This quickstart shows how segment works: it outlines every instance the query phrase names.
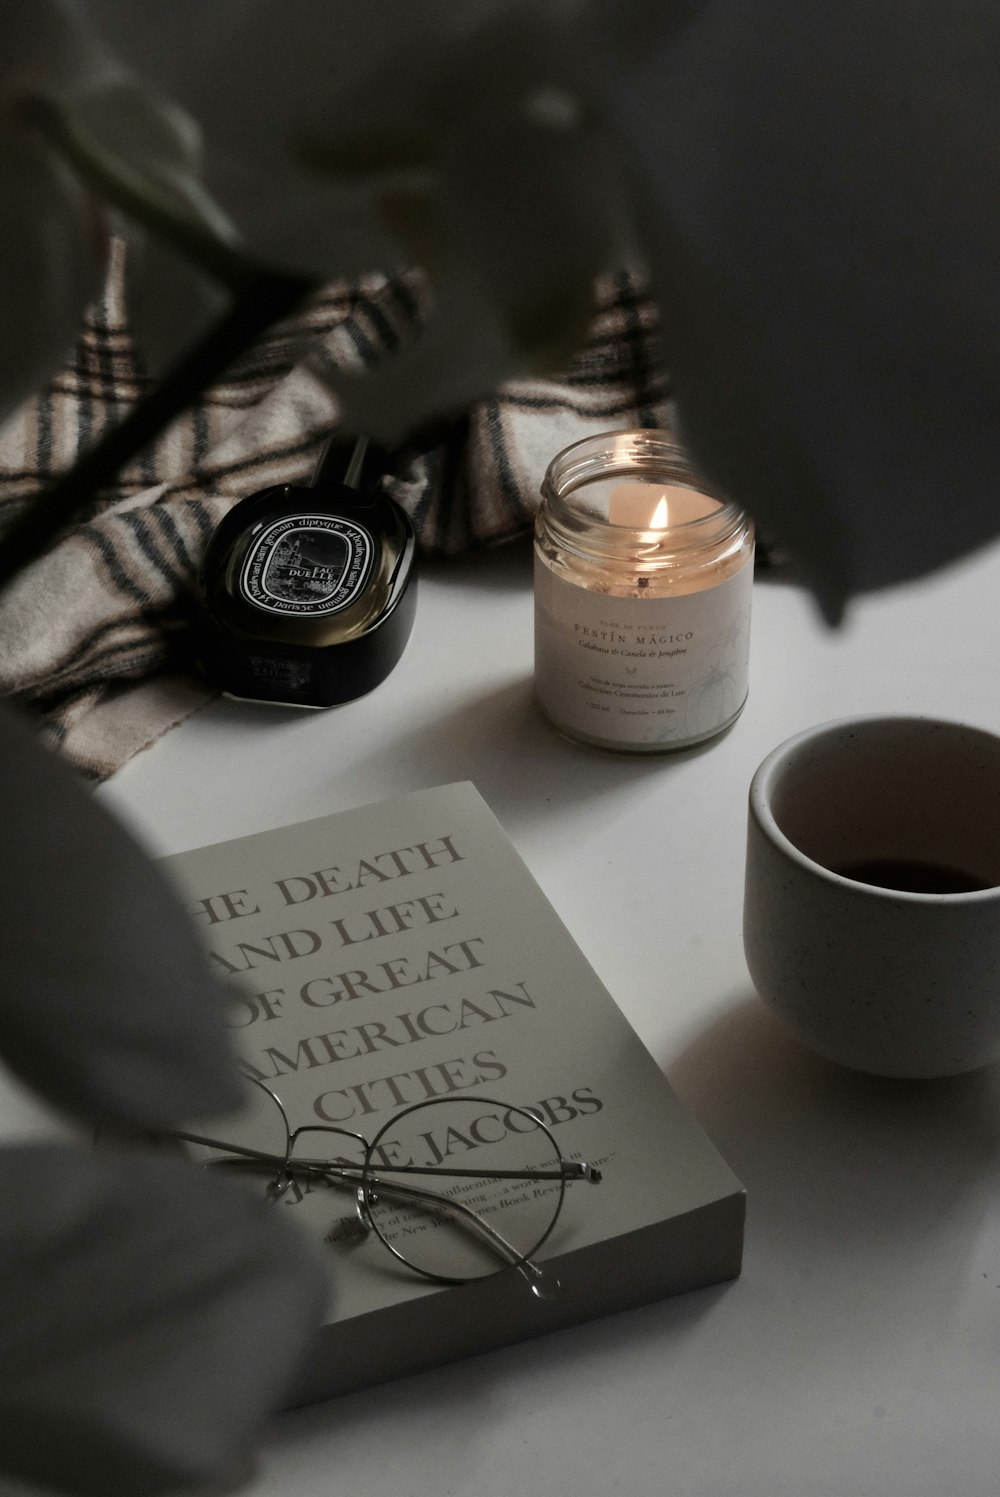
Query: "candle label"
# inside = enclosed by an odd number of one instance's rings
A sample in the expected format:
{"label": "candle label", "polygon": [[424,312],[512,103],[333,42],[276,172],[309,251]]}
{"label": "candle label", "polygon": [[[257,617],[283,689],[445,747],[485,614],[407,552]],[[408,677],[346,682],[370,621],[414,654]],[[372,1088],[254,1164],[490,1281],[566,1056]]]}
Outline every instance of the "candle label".
{"label": "candle label", "polygon": [[626,597],[584,588],[561,577],[535,555],[535,687],[540,704],[556,725],[572,736],[613,747],[679,747],[711,736],[737,717],[747,696],[751,597],[753,567],[750,561],[720,584],[687,594],[662,597]]}

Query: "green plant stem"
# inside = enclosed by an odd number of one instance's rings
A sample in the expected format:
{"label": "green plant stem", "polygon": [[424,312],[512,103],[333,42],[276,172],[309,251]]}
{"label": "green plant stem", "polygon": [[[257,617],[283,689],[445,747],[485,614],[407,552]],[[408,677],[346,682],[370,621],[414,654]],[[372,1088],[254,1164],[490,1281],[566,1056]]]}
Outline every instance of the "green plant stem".
{"label": "green plant stem", "polygon": [[0,537],[0,589],[49,545],[54,536],[84,510],[107,484],[201,394],[214,379],[267,328],[291,313],[317,288],[306,278],[262,274],[239,295],[227,313],[176,364],[116,427],[107,432],[66,471],[39,493]]}

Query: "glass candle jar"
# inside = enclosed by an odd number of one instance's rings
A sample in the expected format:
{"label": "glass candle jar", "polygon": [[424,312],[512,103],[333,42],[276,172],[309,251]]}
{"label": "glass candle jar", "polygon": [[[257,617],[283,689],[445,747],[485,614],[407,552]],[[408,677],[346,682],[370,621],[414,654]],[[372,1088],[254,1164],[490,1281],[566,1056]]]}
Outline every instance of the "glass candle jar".
{"label": "glass candle jar", "polygon": [[686,747],[717,735],[739,716],[747,695],[754,536],[751,521],[735,504],[708,492],[668,432],[649,429],[607,433],[579,441],[556,455],[545,474],[535,536],[535,689],[540,706],[559,729],[572,738],[608,749],[653,753]]}

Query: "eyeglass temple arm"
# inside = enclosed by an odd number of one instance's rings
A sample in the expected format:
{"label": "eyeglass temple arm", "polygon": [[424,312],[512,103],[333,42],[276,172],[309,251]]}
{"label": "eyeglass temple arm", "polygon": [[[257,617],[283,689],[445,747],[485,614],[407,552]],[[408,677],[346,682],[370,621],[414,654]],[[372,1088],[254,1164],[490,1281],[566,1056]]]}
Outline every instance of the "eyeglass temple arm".
{"label": "eyeglass temple arm", "polygon": [[368,1202],[368,1192],[372,1187],[381,1190],[388,1198],[446,1211],[490,1245],[514,1267],[526,1262],[537,1275],[541,1272],[483,1218],[466,1205],[440,1193],[402,1181],[387,1180],[380,1174],[374,1175],[360,1168],[321,1161],[297,1161],[291,1163],[291,1169],[319,1176],[338,1186],[355,1190],[359,1215],[364,1226],[370,1230],[372,1226]]}
{"label": "eyeglass temple arm", "polygon": [[[358,1206],[367,1216],[368,1208],[365,1196],[367,1187],[374,1186],[383,1191],[389,1198],[429,1205],[446,1211],[459,1219],[463,1225],[490,1245],[513,1266],[530,1262],[483,1218],[464,1204],[432,1191],[403,1182],[388,1181],[379,1176],[368,1175],[358,1189]],[[532,1263],[531,1268],[540,1273]]]}
{"label": "eyeglass temple arm", "polygon": [[[386,1181],[382,1176],[366,1175],[362,1169],[319,1161],[296,1161],[290,1165],[292,1170],[321,1176],[342,1188],[354,1190],[364,1226],[370,1230],[371,1223],[365,1196],[365,1183],[378,1186],[390,1197],[443,1209],[460,1219],[462,1224],[485,1241],[512,1266],[525,1269],[540,1279],[543,1271],[522,1255],[484,1219],[463,1204],[443,1195],[405,1182]],[[232,1144],[224,1144],[196,1135],[178,1133],[173,1136],[184,1141],[217,1148],[237,1157],[236,1162],[250,1165],[263,1163],[288,1169],[290,1162],[280,1156]],[[503,1172],[507,1178],[546,1178],[529,1172]],[[475,1171],[455,1171],[449,1173],[476,1175]],[[548,1178],[561,1178],[551,1174]]]}
{"label": "eyeglass temple arm", "polygon": [[[387,1163],[377,1167],[381,1170],[402,1173],[423,1174],[438,1177],[460,1177],[480,1179],[522,1179],[570,1181],[583,1178],[596,1184],[603,1179],[600,1169],[583,1161],[575,1162],[562,1161],[559,1155],[561,1161],[559,1170],[537,1170],[521,1171],[497,1169],[486,1171],[457,1168],[443,1168],[437,1165],[425,1166],[393,1164]],[[290,1150],[294,1148],[294,1142],[301,1132],[324,1132],[353,1138],[369,1149],[367,1141],[360,1135],[340,1127],[309,1124],[307,1129],[296,1129],[290,1135]]]}
{"label": "eyeglass temple arm", "polygon": [[[366,1185],[378,1187],[388,1198],[446,1211],[458,1219],[462,1225],[481,1238],[512,1266],[526,1265],[533,1274],[540,1276],[542,1271],[522,1255],[484,1219],[465,1205],[441,1194],[404,1182],[387,1181],[380,1176],[366,1175],[362,1169],[319,1161],[295,1161],[290,1171],[318,1176],[341,1188],[355,1192],[359,1215],[366,1230],[371,1230],[372,1226],[366,1194]],[[222,1165],[229,1163],[256,1165],[264,1163],[280,1168],[287,1164],[281,1156],[227,1145],[225,1151],[240,1156],[230,1162],[222,1159],[213,1162]],[[205,1143],[209,1141],[187,1135],[188,1141]],[[280,1195],[292,1179],[289,1173],[283,1187],[276,1193]]]}
{"label": "eyeglass temple arm", "polygon": [[[536,1264],[532,1258],[521,1253],[484,1219],[465,1205],[450,1198],[403,1182],[386,1181],[378,1177],[367,1176],[368,1183],[378,1185],[388,1196],[413,1201],[431,1203],[437,1208],[444,1208],[457,1218],[455,1223],[481,1239],[525,1279],[532,1294],[545,1301],[561,1291],[561,1282],[554,1274]],[[357,1192],[358,1208],[363,1224],[370,1225],[364,1186],[359,1186]]]}
{"label": "eyeglass temple arm", "polygon": [[[600,1183],[603,1177],[600,1169],[583,1161],[563,1162],[559,1170],[491,1170],[485,1171],[455,1168],[444,1169],[435,1166],[387,1165],[379,1167],[381,1172],[424,1174],[436,1177],[490,1179],[545,1180],[566,1180],[586,1179],[592,1183]],[[329,1161],[306,1159],[292,1160],[286,1157],[184,1132],[172,1132],[170,1137],[255,1161],[305,1170],[324,1169]]]}
{"label": "eyeglass temple arm", "polygon": [[406,1173],[430,1175],[437,1177],[459,1177],[479,1179],[552,1180],[572,1181],[578,1179],[584,1179],[597,1184],[603,1179],[601,1170],[587,1163],[581,1162],[564,1162],[558,1170],[504,1170],[500,1169],[480,1170],[453,1168],[443,1168],[435,1166],[389,1165],[378,1167],[393,1173]]}

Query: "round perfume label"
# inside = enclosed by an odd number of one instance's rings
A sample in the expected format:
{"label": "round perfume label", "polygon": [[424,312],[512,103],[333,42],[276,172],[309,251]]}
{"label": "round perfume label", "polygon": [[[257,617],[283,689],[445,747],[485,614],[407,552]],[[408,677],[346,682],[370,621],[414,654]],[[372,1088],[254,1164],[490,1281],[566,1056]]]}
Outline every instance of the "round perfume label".
{"label": "round perfume label", "polygon": [[342,517],[318,514],[300,514],[285,517],[269,524],[262,522],[259,532],[254,536],[240,575],[240,590],[248,602],[265,611],[281,615],[318,616],[334,614],[350,605],[363,592],[371,573],[375,551],[373,539],[366,529]]}

